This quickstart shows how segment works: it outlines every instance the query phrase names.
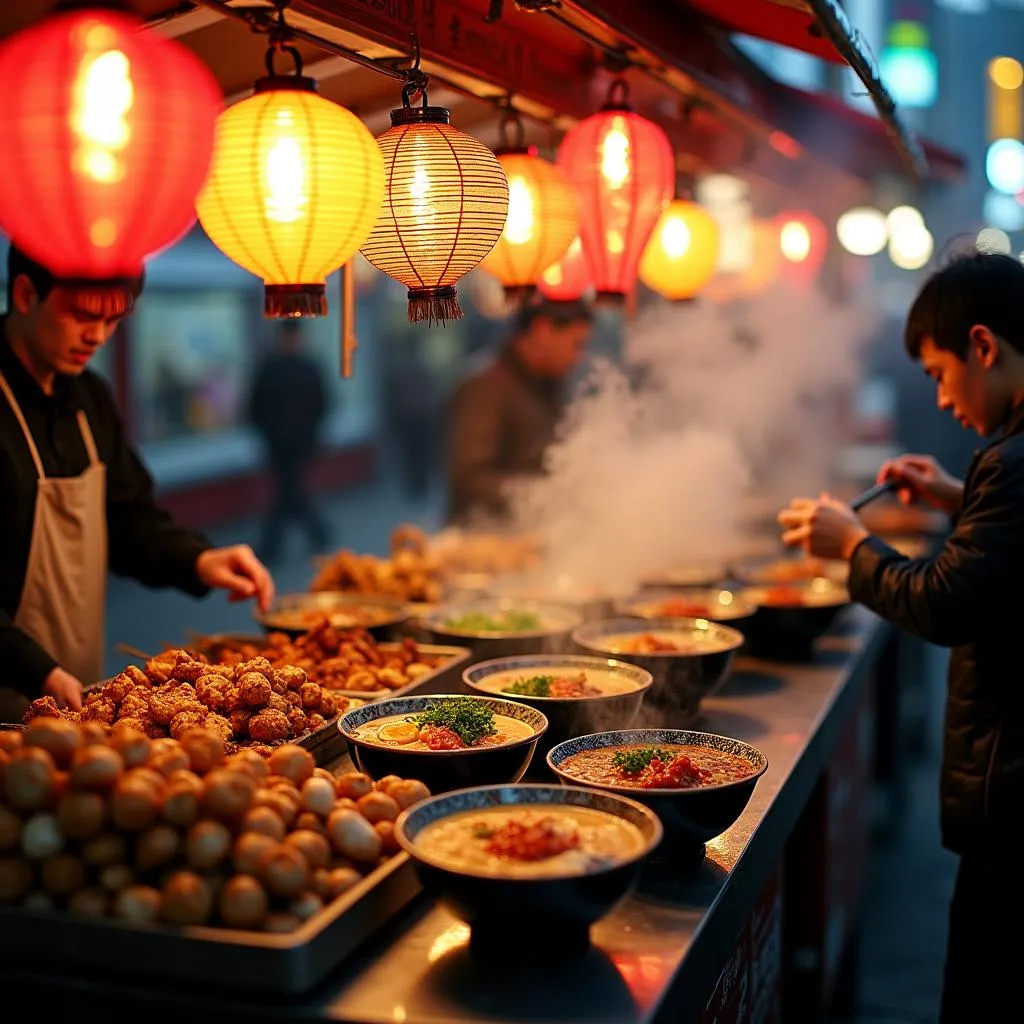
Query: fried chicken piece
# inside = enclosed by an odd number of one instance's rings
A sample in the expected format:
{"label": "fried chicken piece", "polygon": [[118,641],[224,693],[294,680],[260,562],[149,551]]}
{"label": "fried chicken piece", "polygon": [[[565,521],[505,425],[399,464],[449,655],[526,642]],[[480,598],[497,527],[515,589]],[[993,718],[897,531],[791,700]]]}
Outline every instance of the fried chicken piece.
{"label": "fried chicken piece", "polygon": [[175,679],[188,681],[194,683],[203,675],[207,673],[209,666],[205,661],[200,661],[188,652],[180,651],[172,673]]}
{"label": "fried chicken piece", "polygon": [[285,698],[278,694],[272,693],[267,703],[267,708],[281,712],[287,715],[293,708]]}
{"label": "fried chicken piece", "polygon": [[149,687],[151,684],[149,678],[143,670],[137,666],[133,665],[128,665],[122,674],[126,676],[137,686],[144,686]]}
{"label": "fried chicken piece", "polygon": [[44,696],[31,702],[22,719],[26,724],[36,718],[46,717],[57,718],[61,717],[61,713],[54,699],[49,696]]}
{"label": "fried chicken piece", "polygon": [[293,707],[301,708],[302,704],[300,695],[295,690],[288,690],[284,696],[284,699]]}
{"label": "fried chicken piece", "polygon": [[134,689],[136,684],[127,674],[126,672],[122,672],[113,678],[103,689],[103,695],[108,699],[116,703],[122,702]]}
{"label": "fried chicken piece", "polygon": [[232,724],[227,718],[215,713],[211,713],[207,715],[204,724],[204,728],[215,733],[221,737],[226,743],[233,739],[235,730]]}
{"label": "fried chicken piece", "polygon": [[309,727],[309,720],[304,711],[298,708],[291,708],[288,713],[287,717],[291,730],[291,736],[296,737],[307,731]]}
{"label": "fried chicken piece", "polygon": [[246,705],[239,688],[236,684],[229,684],[224,693],[224,711],[228,714],[245,709]]}
{"label": "fried chicken piece", "polygon": [[321,702],[321,688],[317,683],[311,682],[306,682],[300,687],[298,692],[301,700],[303,709],[310,710],[318,710]]}
{"label": "fried chicken piece", "polygon": [[250,672],[258,673],[264,676],[269,683],[273,677],[274,671],[273,667],[265,657],[260,656],[253,659],[238,666],[236,670],[236,678],[240,681],[242,676]]}
{"label": "fried chicken piece", "polygon": [[219,711],[225,709],[225,690],[227,686],[227,680],[222,677],[209,674],[205,674],[196,681],[196,698],[212,711]]}
{"label": "fried chicken piece", "polygon": [[137,687],[128,693],[122,701],[119,708],[121,718],[130,717],[130,718],[149,719],[150,715],[149,706],[148,686],[145,690]]}
{"label": "fried chicken piece", "polygon": [[278,670],[277,675],[278,679],[285,684],[288,689],[294,691],[299,690],[302,685],[307,682],[307,677],[306,673],[303,669],[296,666],[287,666]]}
{"label": "fried chicken piece", "polygon": [[263,706],[267,703],[273,691],[269,680],[266,675],[256,671],[249,671],[239,676],[238,685],[243,700],[251,707]]}
{"label": "fried chicken piece", "polygon": [[248,724],[250,737],[258,742],[271,743],[289,738],[291,728],[289,720],[282,712],[266,709],[252,716]]}
{"label": "fried chicken piece", "polygon": [[340,704],[344,704],[347,706],[348,701],[344,698],[339,698],[328,691],[322,689],[321,694],[321,699],[319,711],[326,718],[332,718],[338,713]]}
{"label": "fried chicken piece", "polygon": [[314,713],[309,716],[308,724],[311,730],[316,730],[323,727],[327,722],[322,713]]}
{"label": "fried chicken piece", "polygon": [[169,682],[172,676],[176,658],[172,656],[162,655],[147,662],[144,671],[151,685],[163,685]]}
{"label": "fried chicken piece", "polygon": [[389,689],[397,689],[405,685],[407,680],[403,672],[395,669],[383,668],[378,670],[376,675],[379,682]]}
{"label": "fried chicken piece", "polygon": [[252,712],[248,710],[238,709],[229,714],[228,719],[233,731],[234,735],[240,738],[248,737],[248,725],[252,717]]}
{"label": "fried chicken piece", "polygon": [[174,702],[170,699],[170,695],[154,689],[149,695],[149,711],[150,717],[155,724],[165,726],[169,725],[177,710]]}
{"label": "fried chicken piece", "polygon": [[147,722],[141,719],[128,716],[119,718],[113,725],[113,731],[116,733],[124,731],[134,730],[144,734]]}
{"label": "fried chicken piece", "polygon": [[117,709],[114,702],[104,697],[100,698],[86,705],[82,710],[81,721],[99,721],[109,726],[117,719]]}
{"label": "fried chicken piece", "polygon": [[193,711],[184,711],[175,715],[170,724],[170,735],[175,739],[179,739],[189,728],[202,728],[209,714],[205,710],[201,712]]}

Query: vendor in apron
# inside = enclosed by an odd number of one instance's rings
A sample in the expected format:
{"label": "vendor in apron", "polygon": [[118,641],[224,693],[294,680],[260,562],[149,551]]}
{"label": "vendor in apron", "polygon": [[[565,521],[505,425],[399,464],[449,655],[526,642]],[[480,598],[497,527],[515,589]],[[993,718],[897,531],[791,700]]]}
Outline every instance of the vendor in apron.
{"label": "vendor in apron", "polygon": [[178,526],[154,501],[152,480],[128,441],[107,385],[86,367],[132,308],[143,281],[97,285],[63,282],[12,245],[8,256],[7,313],[0,321],[0,689],[0,721],[17,720],[29,700],[48,694],[61,706],[80,708],[83,684],[97,681],[103,674],[106,583],[108,571],[132,577],[151,587],[175,587],[198,597],[217,587],[229,591],[233,599],[255,598],[264,611],[273,601],[272,577],[246,545],[215,549],[200,533]]}

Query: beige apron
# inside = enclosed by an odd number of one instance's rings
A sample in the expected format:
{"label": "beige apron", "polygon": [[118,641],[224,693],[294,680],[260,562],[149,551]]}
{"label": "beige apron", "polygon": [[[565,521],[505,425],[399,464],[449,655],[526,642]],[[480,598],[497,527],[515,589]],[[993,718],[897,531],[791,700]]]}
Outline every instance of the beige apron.
{"label": "beige apron", "polygon": [[86,685],[102,678],[105,649],[105,607],[108,567],[108,541],[106,517],[106,467],[100,461],[87,417],[81,409],[77,415],[81,435],[89,458],[89,466],[80,476],[71,478],[48,478],[21,409],[5,377],[0,372],[0,387],[21,427],[39,475],[26,576],[14,624],[33,639],[65,669]]}

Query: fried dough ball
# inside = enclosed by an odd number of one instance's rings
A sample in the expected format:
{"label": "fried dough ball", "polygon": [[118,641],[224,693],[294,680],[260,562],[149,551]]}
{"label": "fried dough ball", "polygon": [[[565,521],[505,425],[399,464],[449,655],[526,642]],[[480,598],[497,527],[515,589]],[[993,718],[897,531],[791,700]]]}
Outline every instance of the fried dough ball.
{"label": "fried dough ball", "polygon": [[373,783],[369,776],[362,772],[350,771],[339,776],[337,780],[337,791],[339,796],[357,800],[373,790]]}
{"label": "fried dough ball", "polygon": [[239,820],[251,806],[256,788],[256,783],[251,776],[241,772],[224,769],[217,769],[208,774],[204,781],[204,793],[202,803],[205,812],[218,819],[231,822]]}
{"label": "fried dough ball", "polygon": [[257,879],[250,874],[244,872],[229,879],[220,893],[219,910],[221,919],[226,926],[241,929],[257,929],[262,925],[267,915],[269,901],[265,891]]}
{"label": "fried dough ball", "polygon": [[207,921],[213,909],[213,895],[209,882],[190,871],[178,871],[169,878],[163,887],[163,919],[170,923],[181,925],[198,925]]}
{"label": "fried dough ball", "polygon": [[296,848],[302,853],[310,867],[314,869],[322,869],[327,867],[331,858],[331,848],[330,844],[325,836],[309,830],[298,829],[287,836],[284,841],[286,845]]}
{"label": "fried dough ball", "polygon": [[396,802],[400,809],[404,810],[416,803],[428,798],[430,794],[428,787],[423,783],[417,780],[399,780],[390,784],[383,791]]}
{"label": "fried dough ball", "polygon": [[185,853],[188,864],[196,870],[208,870],[220,864],[228,855],[231,849],[232,839],[230,830],[221,821],[201,820],[191,827],[185,840]]}
{"label": "fried dough ball", "polygon": [[324,903],[320,896],[314,892],[307,891],[302,893],[289,904],[289,911],[302,921],[306,921],[317,913],[324,909]]}
{"label": "fried dough ball", "polygon": [[120,704],[125,698],[135,687],[135,683],[123,671],[109,681],[103,688],[103,696],[115,703]]}
{"label": "fried dough ball", "polygon": [[179,651],[177,660],[174,667],[173,678],[187,681],[194,684],[198,679],[207,673],[209,669],[207,663],[196,660],[190,653],[183,651]]}
{"label": "fried dough ball", "polygon": [[200,806],[204,791],[203,781],[191,771],[182,770],[173,773],[168,779],[162,806],[162,815],[168,822],[179,827],[187,827],[196,821],[199,816]]}
{"label": "fried dough ball", "polygon": [[306,672],[301,668],[297,666],[285,666],[277,669],[277,677],[289,690],[298,691],[302,685],[306,683],[308,679]]}
{"label": "fried dough ball", "polygon": [[294,847],[278,844],[272,850],[268,850],[261,859],[259,875],[270,892],[275,895],[289,899],[298,896],[307,886],[309,879],[309,865],[300,851]]}
{"label": "fried dough ball", "polygon": [[249,671],[239,676],[238,683],[240,693],[245,703],[251,707],[260,707],[266,704],[273,692],[268,678],[260,672]]}
{"label": "fried dough ball", "polygon": [[319,710],[321,702],[321,688],[316,682],[306,682],[300,686],[298,692],[304,709],[313,710]]}
{"label": "fried dough ball", "polygon": [[225,690],[224,705],[224,713],[230,718],[234,712],[243,711],[247,711],[247,707],[242,697],[240,689],[237,685],[230,684]]}
{"label": "fried dough ball", "polygon": [[292,705],[282,696],[276,693],[272,693],[267,703],[267,709],[278,711],[287,715],[292,709]]}
{"label": "fried dough ball", "polygon": [[126,842],[123,836],[112,833],[106,833],[88,841],[81,848],[83,860],[88,864],[95,867],[102,867],[123,862],[126,855]]}
{"label": "fried dough ball", "polygon": [[152,745],[150,740],[144,733],[143,728],[136,728],[127,719],[123,719],[114,725],[110,741],[110,745],[120,756],[126,768],[136,767],[146,763],[151,753]]}
{"label": "fried dough ball", "polygon": [[224,741],[220,736],[203,728],[187,729],[177,738],[189,760],[193,770],[200,774],[205,774],[220,766],[224,759]]}
{"label": "fried dough ball", "polygon": [[139,885],[130,885],[117,893],[113,903],[113,915],[120,919],[137,923],[155,922],[160,916],[162,908],[162,900],[161,893],[152,887]]}
{"label": "fried dough ball", "polygon": [[223,676],[205,674],[196,681],[196,697],[212,711],[218,711],[224,709],[225,699],[225,692],[227,685],[227,681]]}
{"label": "fried dough ball", "polygon": [[313,712],[308,719],[308,726],[310,730],[315,731],[320,729],[326,725],[326,720],[322,714],[318,712]]}
{"label": "fried dough ball", "polygon": [[333,782],[320,777],[315,776],[308,779],[303,783],[301,793],[301,805],[303,810],[312,812],[326,818],[334,808],[336,794]]}
{"label": "fried dough ball", "polygon": [[234,733],[234,728],[229,720],[218,714],[214,713],[208,714],[204,723],[204,729],[209,732],[213,733],[219,737],[223,743],[229,742],[233,739]]}
{"label": "fried dough ball", "polygon": [[394,822],[390,820],[380,820],[375,823],[374,827],[381,839],[383,851],[385,855],[390,855],[398,852],[401,848],[396,836],[394,826]]}
{"label": "fried dough ball", "polygon": [[0,851],[8,851],[19,845],[22,826],[21,818],[6,806],[0,805]]}
{"label": "fried dough ball", "polygon": [[335,810],[329,817],[327,822],[328,838],[337,853],[358,863],[370,864],[375,862],[380,858],[382,847],[382,840],[371,824],[356,811],[348,810]]}
{"label": "fried dough ball", "polygon": [[321,689],[320,712],[327,719],[331,718],[338,714],[340,709],[339,704],[344,703],[347,707],[347,701],[343,698],[338,697],[327,690]]}
{"label": "fried dough ball", "polygon": [[272,665],[265,657],[257,656],[249,661],[241,663],[237,668],[236,673],[236,679],[251,672],[261,674],[269,681],[274,678],[275,672]]}
{"label": "fried dough ball", "polygon": [[33,871],[31,865],[25,860],[19,857],[0,858],[0,903],[17,901],[23,898],[32,886],[33,878]]}
{"label": "fried dough ball", "polygon": [[244,749],[229,757],[226,768],[241,770],[253,777],[255,781],[260,782],[269,775],[270,769],[268,761],[252,750]]}
{"label": "fried dough ball", "polygon": [[139,835],[135,849],[135,861],[139,870],[144,873],[170,863],[177,855],[181,847],[181,838],[176,828],[166,824],[156,824]]}
{"label": "fried dough ball", "polygon": [[105,697],[100,697],[94,701],[89,702],[82,708],[81,717],[82,721],[98,721],[108,725],[112,724],[117,719],[117,709],[114,702]]}
{"label": "fried dough ball", "polygon": [[285,778],[296,787],[300,786],[313,776],[316,766],[314,757],[308,750],[293,744],[286,744],[274,751],[270,758],[269,765],[271,773]]}
{"label": "fried dough ball", "polygon": [[278,842],[270,836],[259,832],[248,832],[240,835],[235,842],[232,855],[232,862],[235,870],[243,874],[256,875],[260,872],[260,867],[262,859],[267,852],[276,848]]}
{"label": "fried dough ball", "polygon": [[338,897],[358,883],[362,877],[357,870],[349,866],[335,868],[322,873],[318,872],[314,880],[314,888],[322,898],[328,902]]}
{"label": "fried dough ball", "polygon": [[229,723],[232,728],[233,735],[242,738],[249,736],[249,724],[254,714],[247,710],[238,709],[231,712],[229,716]]}
{"label": "fried dough ball", "polygon": [[304,812],[299,814],[294,823],[295,830],[307,830],[326,837],[326,827],[323,819],[319,816],[311,812]]}
{"label": "fried dough ball", "polygon": [[292,826],[298,814],[299,801],[284,792],[264,788],[257,791],[253,801],[255,805],[270,808],[283,820],[287,828]]}
{"label": "fried dough ball", "polygon": [[309,730],[309,720],[306,714],[300,708],[291,708],[287,715],[292,736],[297,738]]}
{"label": "fried dough ball", "polygon": [[287,717],[279,711],[265,710],[256,714],[249,720],[248,727],[249,735],[258,742],[271,743],[289,738],[290,732],[290,725]]}
{"label": "fried dough ball", "polygon": [[103,826],[106,816],[106,802],[102,796],[95,792],[72,791],[63,795],[57,804],[56,815],[59,828],[64,835],[73,839],[82,839],[98,833]]}
{"label": "fried dough ball", "polygon": [[57,767],[67,768],[74,753],[81,745],[81,736],[79,728],[74,724],[65,720],[42,717],[31,721],[23,732],[23,747],[37,747],[46,751],[51,757]]}
{"label": "fried dough ball", "polygon": [[97,744],[78,749],[73,756],[70,773],[70,782],[75,789],[106,790],[114,786],[122,776],[124,769],[124,763],[119,753],[111,747]]}
{"label": "fried dough ball", "polygon": [[267,835],[279,842],[285,838],[286,826],[280,815],[270,806],[263,805],[251,808],[243,818],[240,827],[243,832],[255,832]]}
{"label": "fried dough ball", "polygon": [[360,814],[372,824],[382,821],[393,822],[398,816],[400,809],[396,801],[386,793],[375,791],[367,794],[357,800],[357,808]]}
{"label": "fried dough ball", "polygon": [[140,774],[145,769],[132,769],[121,777],[114,788],[110,804],[112,822],[119,828],[129,831],[141,831],[154,822],[162,807],[164,793],[148,776]]}
{"label": "fried dough ball", "polygon": [[107,743],[110,731],[109,727],[106,723],[99,721],[83,721],[81,725],[82,743],[83,747],[98,745],[104,747]]}
{"label": "fried dough ball", "polygon": [[19,810],[31,810],[45,806],[52,800],[55,782],[56,768],[53,759],[47,751],[39,747],[23,747],[12,754],[4,772],[4,784],[8,802]]}
{"label": "fried dough ball", "polygon": [[169,726],[177,711],[175,705],[163,691],[153,691],[149,698],[149,713],[153,722],[160,725]]}
{"label": "fried dough ball", "polygon": [[110,904],[109,894],[99,887],[81,889],[70,896],[67,906],[72,913],[90,917],[106,917]]}
{"label": "fried dough ball", "polygon": [[44,888],[53,895],[66,897],[83,886],[87,877],[85,867],[78,857],[69,853],[57,853],[43,861],[40,872]]}
{"label": "fried dough ball", "polygon": [[297,691],[291,690],[290,689],[284,694],[284,698],[292,708],[301,708],[301,698]]}
{"label": "fried dough ball", "polygon": [[23,722],[28,723],[40,717],[61,718],[60,710],[52,697],[48,696],[44,696],[31,702],[23,717]]}
{"label": "fried dough ball", "polygon": [[55,815],[41,812],[33,815],[24,822],[21,832],[21,849],[25,857],[31,860],[41,860],[60,852],[64,845],[64,837],[60,831]]}
{"label": "fried dough ball", "polygon": [[205,709],[201,711],[181,711],[172,719],[169,730],[172,738],[178,741],[188,730],[201,730],[209,713]]}

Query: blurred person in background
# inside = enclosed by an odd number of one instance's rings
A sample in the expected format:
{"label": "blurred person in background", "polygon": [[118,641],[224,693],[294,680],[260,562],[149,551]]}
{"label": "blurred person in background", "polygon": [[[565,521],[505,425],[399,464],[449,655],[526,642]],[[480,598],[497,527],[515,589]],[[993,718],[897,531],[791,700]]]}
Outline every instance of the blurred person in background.
{"label": "blurred person in background", "polygon": [[87,367],[134,305],[143,285],[142,278],[122,284],[64,282],[12,245],[8,253],[7,312],[0,321],[0,663],[0,720],[19,720],[29,699],[49,695],[60,707],[81,708],[83,684],[99,681],[104,666],[106,587],[109,570],[153,588],[174,587],[199,598],[213,588],[226,589],[234,600],[256,598],[264,610],[273,601],[273,579],[247,546],[215,549],[203,535],[175,524],[155,502],[152,480],[129,441],[107,384]]}
{"label": "blurred person in background", "polygon": [[930,456],[906,455],[884,464],[878,480],[896,483],[902,501],[923,503],[949,515],[953,530],[935,557],[909,559],[868,533],[850,507],[829,497],[796,500],[779,515],[784,541],[820,557],[850,560],[849,590],[853,598],[902,629],[938,646],[950,647],[940,792],[942,843],[960,858],[951,908],[941,1016],[942,1024],[1003,1018],[1018,997],[1018,972],[1024,947],[1018,928],[1024,913],[1024,882],[1019,863],[1019,842],[1024,834],[1024,648],[1020,641],[1020,585],[1024,569],[1024,265],[1012,256],[976,253],[953,262],[929,278],[913,304],[905,330],[906,349],[935,383],[939,408],[952,414],[961,426],[993,440],[977,452],[963,482],[950,475]]}
{"label": "blurred person in background", "polygon": [[316,364],[302,349],[302,327],[297,320],[284,320],[278,326],[273,349],[259,365],[254,380],[249,403],[249,418],[264,444],[273,491],[260,550],[261,557],[270,562],[280,559],[287,523],[293,521],[305,528],[313,553],[323,552],[330,542],[329,532],[311,496],[307,475],[313,460],[320,430],[326,409],[326,397]]}
{"label": "blurred person in background", "polygon": [[399,459],[403,485],[406,495],[414,499],[422,499],[427,496],[437,461],[435,387],[433,374],[421,351],[421,339],[415,338],[400,346],[398,353],[392,345],[392,362],[387,374],[387,404],[393,438]]}
{"label": "blurred person in background", "polygon": [[519,314],[511,337],[493,363],[464,381],[457,389],[450,407],[449,465],[450,523],[464,523],[475,516],[501,517],[507,513],[506,484],[543,473],[544,453],[555,439],[556,431],[565,409],[568,380],[583,358],[592,332],[592,315],[586,304],[541,302],[525,307]]}

